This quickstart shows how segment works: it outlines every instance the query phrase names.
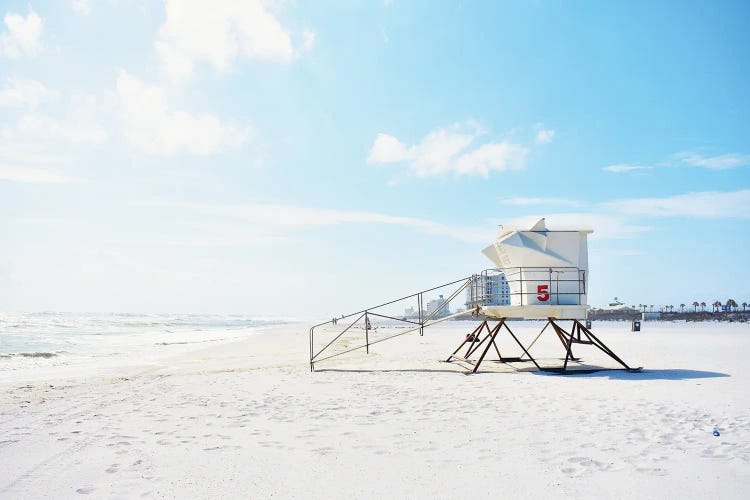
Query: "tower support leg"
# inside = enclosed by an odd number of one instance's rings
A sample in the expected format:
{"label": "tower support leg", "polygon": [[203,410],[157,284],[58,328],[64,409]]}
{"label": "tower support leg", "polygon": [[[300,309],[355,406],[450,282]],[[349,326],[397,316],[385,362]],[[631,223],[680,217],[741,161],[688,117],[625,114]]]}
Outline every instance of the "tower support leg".
{"label": "tower support leg", "polygon": [[[586,369],[568,370],[568,364],[572,361],[580,361],[573,354],[573,344],[588,345],[593,345],[623,366],[627,371],[638,371],[642,368],[632,368],[628,365],[578,320],[573,320],[572,328],[570,333],[560,326],[554,318],[550,318],[542,329],[526,349],[510,328],[505,318],[500,318],[498,323],[494,327],[490,327],[488,320],[482,321],[462,342],[448,358],[447,362],[456,360],[473,364],[472,373],[477,373],[492,346],[495,350],[500,362],[507,363],[531,361],[538,370],[562,373],[589,373],[596,370]],[[541,367],[529,352],[531,348],[550,325],[566,351],[562,367]],[[520,357],[503,357],[496,342],[496,340],[502,329],[506,330],[523,352]],[[470,356],[479,351],[483,347],[481,354],[476,362],[469,360]],[[463,357],[456,354],[468,343],[468,347]],[[484,330],[486,330],[486,334],[482,337]]]}
{"label": "tower support leg", "polygon": [[490,341],[482,353],[479,359],[475,365],[472,373],[476,373],[478,369],[485,357],[489,349],[491,344],[494,344],[495,338],[497,334],[500,330],[502,326],[506,322],[504,317],[492,330],[490,336]]}
{"label": "tower support leg", "polygon": [[578,320],[574,320],[578,327],[579,332],[583,331],[585,336],[589,337],[591,343],[604,352],[620,364],[627,370],[635,370],[630,367],[621,359],[588,329],[582,324]]}
{"label": "tower support leg", "polygon": [[446,360],[446,362],[450,362],[453,357],[458,353],[465,344],[471,342],[469,349],[470,350],[476,342],[481,331],[487,324],[487,322],[485,319],[480,325],[475,328],[470,334],[468,334],[464,340],[456,349]]}

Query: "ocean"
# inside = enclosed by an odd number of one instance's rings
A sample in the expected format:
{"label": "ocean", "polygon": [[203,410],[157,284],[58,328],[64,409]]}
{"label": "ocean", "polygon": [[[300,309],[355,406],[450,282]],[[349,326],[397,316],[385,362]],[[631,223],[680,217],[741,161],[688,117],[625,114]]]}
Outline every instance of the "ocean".
{"label": "ocean", "polygon": [[52,312],[34,313],[0,313],[0,372],[36,365],[80,364],[90,361],[116,362],[117,358],[147,358],[186,351],[219,342],[237,340],[256,334],[264,328],[289,323],[284,319],[243,315],[161,314],[83,314]]}

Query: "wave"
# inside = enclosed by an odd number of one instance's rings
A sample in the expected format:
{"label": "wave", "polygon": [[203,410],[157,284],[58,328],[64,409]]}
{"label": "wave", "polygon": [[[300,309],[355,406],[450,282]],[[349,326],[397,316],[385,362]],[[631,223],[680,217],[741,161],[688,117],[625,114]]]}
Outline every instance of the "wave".
{"label": "wave", "polygon": [[10,359],[15,356],[19,356],[29,358],[43,358],[47,359],[58,356],[56,353],[46,352],[20,352],[22,353],[2,354],[1,353],[0,358],[5,359]]}
{"label": "wave", "polygon": [[240,329],[275,326],[289,322],[289,318],[262,316],[239,315],[157,314],[80,314],[43,312],[45,313],[0,313],[0,330],[16,331],[20,330],[38,332],[56,332],[73,330],[81,333],[108,332],[132,332],[136,330],[153,330],[188,329],[195,330]]}
{"label": "wave", "polygon": [[182,341],[162,342],[158,342],[153,345],[165,346],[174,345],[184,345],[193,344],[210,343],[223,341],[228,340],[236,340],[231,338],[213,338],[209,339],[200,340],[192,341]]}
{"label": "wave", "polygon": [[87,356],[140,351],[147,352],[147,347],[156,345],[165,346],[224,341],[253,334],[259,329],[282,325],[289,322],[288,318],[239,314],[229,315],[194,314],[87,314],[42,312],[38,313],[0,313],[0,359],[51,358],[63,351],[72,351],[78,356]]}
{"label": "wave", "polygon": [[44,358],[49,358],[57,356],[57,354],[48,352],[34,352],[32,353],[20,353],[19,355],[24,357],[37,358],[37,357]]}

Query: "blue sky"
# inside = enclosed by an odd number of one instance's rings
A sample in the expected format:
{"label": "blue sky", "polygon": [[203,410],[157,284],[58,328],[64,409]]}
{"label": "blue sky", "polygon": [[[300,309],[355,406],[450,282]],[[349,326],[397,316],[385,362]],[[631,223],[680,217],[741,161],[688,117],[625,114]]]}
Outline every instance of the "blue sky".
{"label": "blue sky", "polygon": [[498,224],[529,223],[545,215],[549,226],[591,226],[589,303],[601,305],[616,295],[631,305],[750,300],[750,276],[746,264],[750,242],[750,9],[745,2],[379,1],[193,1],[83,0],[38,2],[3,0],[0,6],[0,305],[5,310],[188,312],[331,315],[467,275],[492,265],[479,251],[494,238]]}

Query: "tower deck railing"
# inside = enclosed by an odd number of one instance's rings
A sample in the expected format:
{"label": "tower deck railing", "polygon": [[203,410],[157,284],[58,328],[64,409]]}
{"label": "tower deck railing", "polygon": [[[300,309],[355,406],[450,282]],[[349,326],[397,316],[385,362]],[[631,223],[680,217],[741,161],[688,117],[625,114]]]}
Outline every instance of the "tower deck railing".
{"label": "tower deck railing", "polygon": [[[506,298],[508,304],[517,305],[539,304],[528,299],[540,295],[539,284],[547,285],[545,291],[549,295],[549,305],[555,305],[575,303],[581,305],[585,303],[583,299],[586,295],[586,270],[575,267],[539,267],[526,266],[485,269],[479,274],[472,287],[472,297],[477,305],[502,305]],[[505,280],[498,280],[497,277],[503,277]]]}

